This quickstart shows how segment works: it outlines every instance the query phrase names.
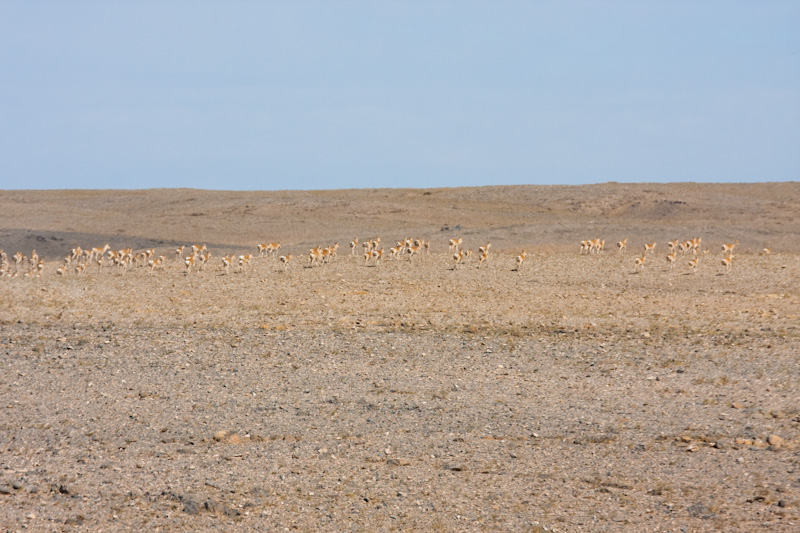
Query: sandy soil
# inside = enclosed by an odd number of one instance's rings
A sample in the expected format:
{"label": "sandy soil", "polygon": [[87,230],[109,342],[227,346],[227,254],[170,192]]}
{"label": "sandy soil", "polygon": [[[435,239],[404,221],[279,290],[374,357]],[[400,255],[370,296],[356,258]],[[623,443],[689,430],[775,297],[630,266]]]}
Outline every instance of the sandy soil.
{"label": "sandy soil", "polygon": [[[247,529],[353,530],[694,531],[796,531],[800,526],[800,255],[800,186],[794,184],[736,185],[604,185],[585,187],[502,187],[454,189],[241,193],[197,191],[0,191],[0,245],[7,253],[36,251],[48,260],[42,278],[0,278],[0,526],[11,531]],[[168,257],[164,270],[95,268],[82,275],[55,276],[55,269],[72,246],[103,246],[108,241],[114,248],[154,246]],[[347,250],[347,240],[378,236],[387,247],[406,235],[432,240],[430,256],[369,266]],[[273,258],[256,259],[247,272],[224,273],[218,261],[224,253],[256,253],[255,243],[277,241],[296,258],[286,267]],[[673,270],[664,262],[666,240],[701,235],[706,250],[694,275],[681,255]],[[447,238],[463,235],[467,248],[493,242],[489,265],[479,269],[474,259],[456,269],[447,251]],[[186,274],[172,247],[206,241],[214,257],[204,270]],[[342,244],[333,262],[310,268],[306,257],[310,245]],[[578,242],[598,235],[609,242],[603,255],[580,255]],[[635,271],[633,260],[645,241],[660,242],[643,271]],[[730,274],[722,269],[720,243],[740,240]],[[531,252],[522,270],[515,269],[515,256],[523,248]],[[627,235],[630,251],[619,255],[612,244]]]}

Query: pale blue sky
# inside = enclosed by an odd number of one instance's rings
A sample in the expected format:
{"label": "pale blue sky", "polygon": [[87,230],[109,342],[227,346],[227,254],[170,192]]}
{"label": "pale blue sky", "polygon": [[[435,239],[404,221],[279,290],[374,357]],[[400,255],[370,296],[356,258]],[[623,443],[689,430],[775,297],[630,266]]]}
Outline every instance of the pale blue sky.
{"label": "pale blue sky", "polygon": [[800,179],[800,1],[471,2],[467,1],[348,2],[96,1],[0,1],[0,189],[194,187],[216,189],[324,189],[378,187],[443,187],[471,185],[689,181],[783,181]]}

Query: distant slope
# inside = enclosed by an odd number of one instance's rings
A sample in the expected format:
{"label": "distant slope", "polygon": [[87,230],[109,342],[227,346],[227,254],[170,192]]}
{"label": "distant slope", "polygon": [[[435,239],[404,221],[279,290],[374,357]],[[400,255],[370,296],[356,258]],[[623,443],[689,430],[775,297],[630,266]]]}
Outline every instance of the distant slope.
{"label": "distant slope", "polygon": [[27,253],[35,247],[41,256],[54,259],[75,246],[150,247],[166,252],[180,243],[206,243],[220,251],[254,248],[256,243],[275,239],[300,252],[310,245],[338,243],[345,247],[352,238],[382,237],[386,243],[409,235],[432,239],[434,251],[445,251],[447,238],[461,234],[470,248],[491,240],[495,250],[526,248],[577,250],[577,241],[598,236],[612,243],[627,236],[633,245],[644,240],[663,240],[701,235],[715,253],[718,242],[740,240],[743,251],[756,251],[765,246],[796,253],[800,231],[800,182],[755,184],[627,184],[611,183],[582,186],[504,186],[433,189],[374,189],[319,191],[234,192],[187,189],[16,191],[0,191],[0,248]]}

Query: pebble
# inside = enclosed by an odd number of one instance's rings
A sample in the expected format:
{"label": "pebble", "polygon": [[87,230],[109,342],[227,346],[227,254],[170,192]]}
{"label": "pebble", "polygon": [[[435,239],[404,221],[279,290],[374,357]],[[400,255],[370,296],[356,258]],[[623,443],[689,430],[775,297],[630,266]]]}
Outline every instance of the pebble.
{"label": "pebble", "polygon": [[772,447],[773,450],[778,450],[782,448],[784,444],[785,440],[781,437],[772,433],[767,439],[768,444]]}
{"label": "pebble", "polygon": [[240,436],[236,432],[229,430],[220,430],[215,433],[213,437],[214,441],[223,442],[229,444],[235,444],[233,445],[241,444],[242,441]]}
{"label": "pebble", "polygon": [[195,515],[199,514],[199,505],[197,501],[191,499],[187,499],[182,503],[184,503],[183,512],[191,515]]}

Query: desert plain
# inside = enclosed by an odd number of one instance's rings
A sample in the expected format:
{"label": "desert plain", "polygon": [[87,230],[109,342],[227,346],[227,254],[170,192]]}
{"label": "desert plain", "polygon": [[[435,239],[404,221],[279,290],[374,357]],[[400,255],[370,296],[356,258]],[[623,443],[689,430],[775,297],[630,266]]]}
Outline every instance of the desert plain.
{"label": "desert plain", "polygon": [[[0,191],[0,247],[8,256],[35,251],[45,261],[40,275],[26,275],[22,264],[0,280],[0,527],[9,531],[185,531],[190,530],[423,531],[798,531],[800,522],[800,183],[726,184],[606,184],[583,186],[505,186],[476,188],[250,192],[190,190]],[[105,246],[165,255],[163,267],[103,265],[56,274],[71,249]],[[385,250],[406,237],[431,241],[429,254],[365,263],[360,243],[379,237]],[[673,268],[666,261],[668,240],[701,237],[696,273],[688,266],[693,254],[677,254]],[[256,254],[258,243],[282,243],[277,257],[254,257],[247,267],[222,269],[222,256]],[[489,257],[480,267],[475,254],[456,266],[447,242],[459,236],[471,251],[491,241]],[[187,271],[175,248],[204,243],[211,255],[205,267]],[[325,264],[310,264],[309,248],[339,244],[338,254]],[[602,253],[581,254],[580,241],[599,237],[607,242]],[[737,243],[730,270],[722,266],[722,243]],[[657,242],[642,270],[633,264],[649,242]],[[629,249],[621,254],[614,245],[626,237]],[[515,259],[524,249],[528,258],[520,268]],[[361,240],[353,255],[348,244]]]}

